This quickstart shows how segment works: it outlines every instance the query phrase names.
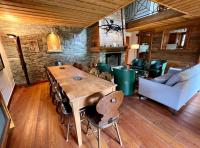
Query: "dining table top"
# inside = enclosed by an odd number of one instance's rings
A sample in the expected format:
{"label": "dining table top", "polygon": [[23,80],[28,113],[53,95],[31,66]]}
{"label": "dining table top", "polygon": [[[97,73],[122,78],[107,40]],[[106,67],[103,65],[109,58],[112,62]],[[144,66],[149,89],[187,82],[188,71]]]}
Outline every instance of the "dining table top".
{"label": "dining table top", "polygon": [[56,80],[60,85],[67,95],[70,101],[71,102],[72,102],[78,99],[85,98],[91,95],[96,93],[100,93],[105,91],[108,89],[115,88],[116,86],[117,85],[113,83],[103,79],[97,77],[93,75],[83,71],[71,65],[64,65],[60,66],[54,66],[48,67],[48,69]]}

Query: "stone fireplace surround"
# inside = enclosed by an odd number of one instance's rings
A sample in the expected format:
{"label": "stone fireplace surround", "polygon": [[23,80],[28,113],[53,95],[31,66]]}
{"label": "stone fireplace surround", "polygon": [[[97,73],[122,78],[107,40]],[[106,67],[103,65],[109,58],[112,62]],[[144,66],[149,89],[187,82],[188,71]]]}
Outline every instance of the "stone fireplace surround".
{"label": "stone fireplace surround", "polygon": [[110,64],[108,65],[114,66],[123,65],[125,61],[125,52],[121,51],[119,52],[100,52],[100,62]]}

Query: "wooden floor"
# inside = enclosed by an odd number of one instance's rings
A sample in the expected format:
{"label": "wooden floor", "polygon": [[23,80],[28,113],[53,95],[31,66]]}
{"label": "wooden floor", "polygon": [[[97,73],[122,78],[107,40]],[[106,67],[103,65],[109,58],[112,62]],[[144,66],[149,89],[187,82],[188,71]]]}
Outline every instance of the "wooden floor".
{"label": "wooden floor", "polygon": [[[121,108],[121,118],[119,124],[119,128],[123,143],[123,147],[129,148],[140,147],[154,148],[171,147],[186,147],[190,148],[195,147],[200,147],[200,93],[199,93],[175,116],[170,113],[166,107],[150,100],[145,100],[139,101],[137,97],[138,96],[125,98],[124,102]],[[15,125],[16,126],[9,138],[8,144],[7,148],[74,148],[78,147],[76,143],[76,137],[72,128],[68,144],[65,142],[63,128],[59,122],[59,118],[55,111],[55,107],[50,100],[48,83],[41,83],[25,88],[26,87],[17,88],[14,94],[10,109]],[[116,148],[121,146],[116,142],[117,138],[114,129],[110,128],[105,130],[102,135],[102,146],[105,148]],[[96,137],[92,134],[86,136],[83,131],[83,148],[96,148],[97,144]]]}

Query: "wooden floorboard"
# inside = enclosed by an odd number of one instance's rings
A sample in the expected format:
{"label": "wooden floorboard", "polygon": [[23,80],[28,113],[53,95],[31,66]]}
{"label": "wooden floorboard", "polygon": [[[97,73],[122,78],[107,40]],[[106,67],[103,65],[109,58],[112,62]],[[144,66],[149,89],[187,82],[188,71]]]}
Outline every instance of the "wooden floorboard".
{"label": "wooden floorboard", "polygon": [[[196,147],[200,147],[200,93],[195,95],[191,101],[176,114],[176,116],[172,115],[168,108],[160,104],[148,99],[139,101],[137,96],[126,97],[120,111],[121,115],[120,117],[119,128],[123,143],[123,147],[127,148],[142,147],[150,148],[159,147],[159,148],[166,147],[186,147],[191,148]],[[65,142],[64,133],[65,128],[60,124],[59,117],[55,111],[55,107],[52,103],[49,94],[49,88],[48,83],[41,83],[28,87],[20,87],[15,89],[10,107],[10,111],[14,121],[15,127],[9,138],[7,147],[12,148],[74,148],[78,147],[76,141],[76,137],[74,129],[72,128],[70,133],[69,142]],[[117,141],[117,136],[113,128],[110,128],[103,131],[102,136],[102,147],[107,148],[115,148],[120,147]],[[84,132],[85,127],[83,123],[83,143],[82,148],[97,148],[97,140],[93,134],[85,135]]]}

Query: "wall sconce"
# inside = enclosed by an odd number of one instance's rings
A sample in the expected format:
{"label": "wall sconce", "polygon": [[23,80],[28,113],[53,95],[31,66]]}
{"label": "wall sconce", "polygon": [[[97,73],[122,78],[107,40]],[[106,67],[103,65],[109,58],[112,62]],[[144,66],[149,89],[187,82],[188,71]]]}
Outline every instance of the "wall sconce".
{"label": "wall sconce", "polygon": [[55,33],[53,32],[52,32],[47,36],[47,40],[48,52],[62,52],[61,48],[61,44],[59,36]]}
{"label": "wall sconce", "polygon": [[132,44],[131,46],[131,50],[132,49],[136,50],[139,49],[139,44]]}

